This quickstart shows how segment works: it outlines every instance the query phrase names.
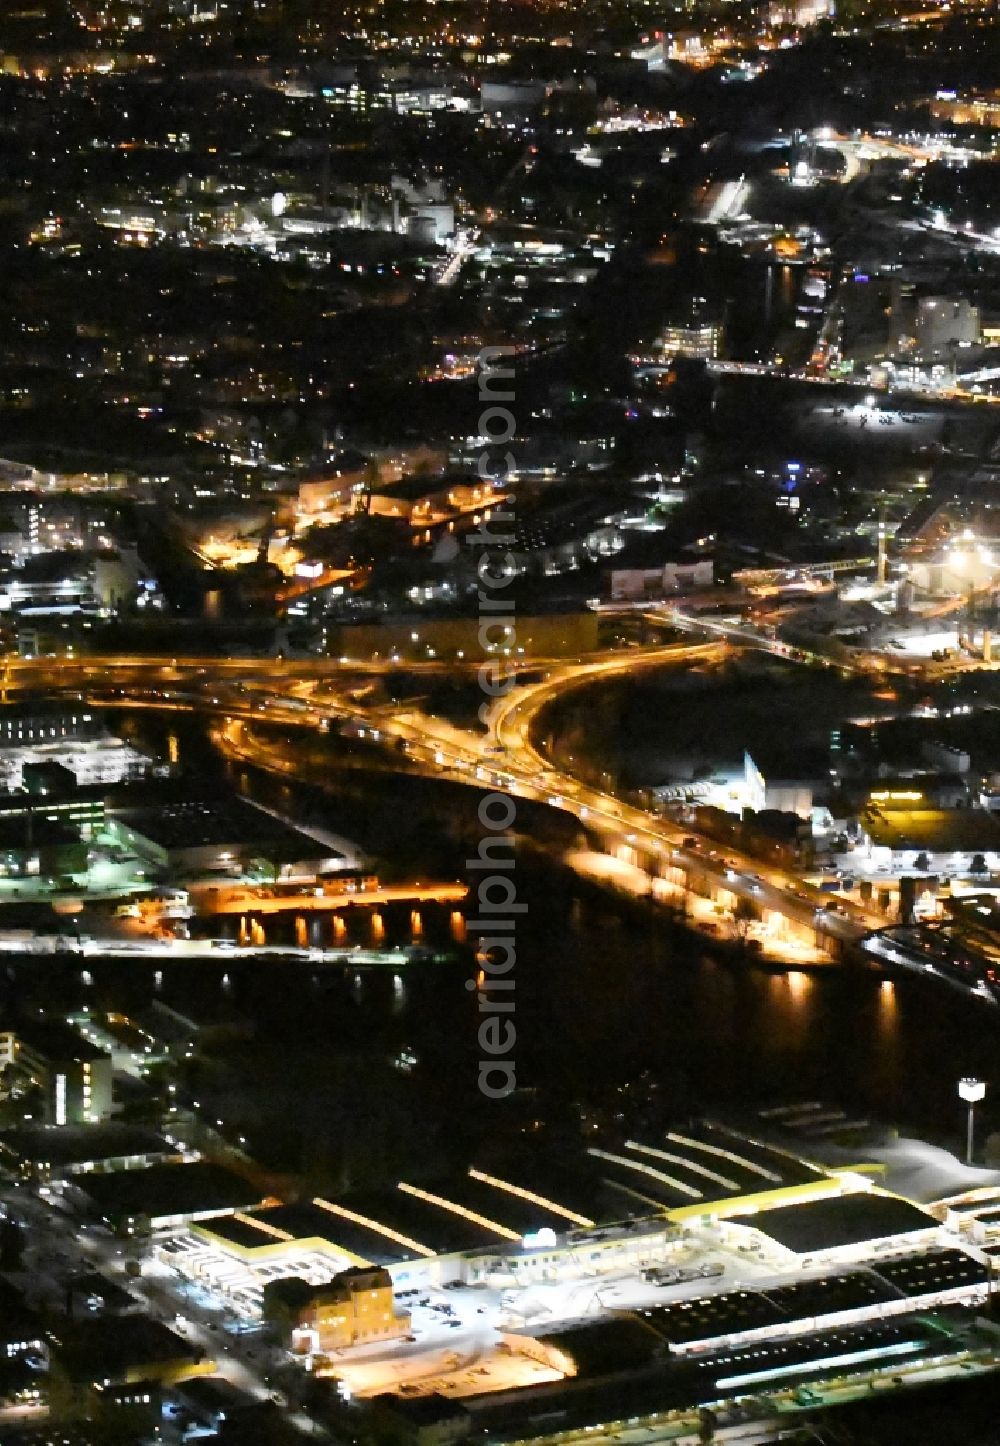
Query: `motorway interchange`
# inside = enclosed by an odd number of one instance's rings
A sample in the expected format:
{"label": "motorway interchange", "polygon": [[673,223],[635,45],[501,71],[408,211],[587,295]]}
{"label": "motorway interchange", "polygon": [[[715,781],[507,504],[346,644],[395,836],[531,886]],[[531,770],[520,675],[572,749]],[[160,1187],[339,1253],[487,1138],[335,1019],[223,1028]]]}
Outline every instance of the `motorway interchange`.
{"label": "motorway interchange", "polygon": [[[723,659],[737,649],[764,650],[782,658],[829,665],[829,659],[792,658],[788,646],[745,623],[684,613],[673,603],[653,609],[656,622],[690,632],[690,642],[641,649],[611,650],[575,662],[496,659],[509,690],[493,701],[483,732],[457,727],[412,705],[372,704],[369,683],[393,664],[376,660],[160,658],[143,656],[4,659],[0,674],[0,697],[67,691],[98,706],[204,713],[218,718],[213,739],[227,755],[294,778],[303,766],[293,743],[276,744],[256,724],[326,732],[332,728],[379,749],[380,759],[427,775],[545,803],[575,817],[588,833],[591,849],[570,851],[566,861],[586,876],[627,893],[647,896],[682,912],[691,928],[729,941],[772,962],[794,967],[828,963],[847,950],[860,950],[871,964],[896,967],[965,987],[903,941],[882,934],[890,922],[884,912],[841,891],[834,898],[793,871],[767,864],[697,836],[690,828],[554,768],[532,741],[538,715],[560,696],[606,679],[653,667],[698,665]],[[475,665],[426,660],[405,667],[434,677],[458,671],[472,679]],[[125,953],[161,946],[139,939],[122,946]],[[240,951],[255,958],[263,947],[249,940]],[[256,910],[258,902],[241,898],[240,906]]]}
{"label": "motorway interchange", "polygon": [[[274,764],[250,725],[264,723],[327,731],[332,725],[405,761],[405,767],[549,804],[576,817],[608,853],[640,860],[651,881],[661,876],[732,906],[742,898],[757,912],[785,921],[785,928],[816,946],[817,961],[857,943],[887,922],[879,912],[849,898],[834,900],[787,870],[763,864],[728,847],[723,851],[660,815],[554,769],[531,741],[535,722],[542,710],[565,693],[637,670],[667,666],[679,667],[722,659],[733,646],[776,646],[744,629],[721,630],[714,639],[636,650],[610,651],[584,661],[533,664],[527,680],[495,699],[482,733],[456,727],[413,706],[371,706],[358,686],[359,675],[384,672],[386,665],[342,663],[327,659],[171,659],[143,657],[6,660],[0,690],[5,695],[71,689],[94,705],[210,713],[224,720],[216,740],[237,756],[266,767]],[[281,750],[280,770],[295,773],[295,757]],[[455,665],[429,663],[417,666],[437,674]]]}
{"label": "motorway interchange", "polygon": [[[205,713],[220,719],[213,736],[225,753],[293,778],[301,763],[294,745],[273,745],[255,723],[326,732],[332,728],[379,749],[382,760],[433,776],[548,804],[577,818],[599,851],[585,859],[576,851],[583,872],[614,886],[682,907],[693,928],[747,940],[766,957],[787,964],[824,963],[887,928],[882,911],[842,893],[833,898],[795,873],[718,846],[663,816],[554,768],[532,742],[538,716],[558,698],[601,681],[650,668],[695,666],[720,660],[739,649],[763,650],[793,661],[829,664],[829,659],[795,656],[786,645],[746,623],[691,614],[670,603],[651,610],[655,622],[690,632],[690,641],[663,646],[610,650],[573,662],[497,658],[487,664],[504,681],[487,712],[483,732],[457,727],[415,705],[372,702],[369,683],[396,665],[390,661],[317,658],[161,658],[137,655],[23,659],[8,655],[0,668],[0,698],[66,691],[97,706]],[[459,673],[473,680],[475,664],[424,660],[404,667],[430,677]],[[905,951],[895,950],[891,962],[928,972]],[[742,908],[758,920],[739,930],[735,918]],[[258,903],[242,898],[239,907],[258,908]],[[878,953],[864,946],[870,960]]]}

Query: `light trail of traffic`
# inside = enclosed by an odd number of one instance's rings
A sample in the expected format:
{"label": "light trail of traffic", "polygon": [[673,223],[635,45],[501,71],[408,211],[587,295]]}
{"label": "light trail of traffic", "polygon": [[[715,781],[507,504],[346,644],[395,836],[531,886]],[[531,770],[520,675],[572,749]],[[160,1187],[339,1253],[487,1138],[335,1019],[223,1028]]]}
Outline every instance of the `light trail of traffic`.
{"label": "light trail of traffic", "polygon": [[[606,679],[656,667],[720,660],[733,643],[761,645],[761,640],[720,628],[714,642],[667,645],[637,652],[617,652],[581,662],[551,665],[542,681],[520,686],[493,710],[488,733],[481,737],[420,712],[371,708],[353,698],[347,689],[353,669],[325,660],[228,660],[221,677],[212,660],[116,659],[118,668],[184,670],[189,692],[163,687],[138,689],[123,682],[112,698],[85,685],[85,695],[98,705],[217,713],[235,724],[264,722],[326,731],[333,721],[354,728],[358,736],[403,752],[408,766],[478,787],[485,786],[556,806],[596,832],[622,839],[654,860],[657,870],[673,868],[807,929],[833,949],[854,943],[885,924],[884,917],[848,900],[832,901],[791,872],[761,863],[729,847],[723,856],[708,839],[553,768],[531,741],[534,724],[543,709],[566,693]],[[227,736],[224,728],[218,738],[247,761],[274,768],[275,760],[251,735]],[[66,689],[82,681],[50,666],[42,675]],[[280,771],[292,777],[299,769],[297,758],[282,756]],[[101,676],[102,659],[80,662]]]}
{"label": "light trail of traffic", "polygon": [[785,915],[840,943],[854,943],[885,923],[882,917],[849,900],[840,900],[834,910],[828,897],[787,871],[760,862],[727,847],[725,859],[708,841],[700,840],[691,848],[692,831],[622,801],[615,796],[584,784],[568,773],[553,775],[549,762],[532,743],[533,728],[541,711],[567,691],[629,667],[627,660],[616,664],[595,665],[521,689],[494,711],[492,726],[498,745],[505,750],[505,767],[516,757],[522,769],[534,768],[548,774],[563,806],[590,826],[603,826],[632,839],[664,863],[713,879],[729,892]]}

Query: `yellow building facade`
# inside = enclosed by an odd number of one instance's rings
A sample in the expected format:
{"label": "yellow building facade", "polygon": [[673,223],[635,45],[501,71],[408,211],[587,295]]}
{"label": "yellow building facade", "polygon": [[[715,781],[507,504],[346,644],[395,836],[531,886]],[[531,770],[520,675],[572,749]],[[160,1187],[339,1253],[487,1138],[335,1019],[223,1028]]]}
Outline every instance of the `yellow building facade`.
{"label": "yellow building facade", "polygon": [[291,1334],[292,1349],[300,1353],[325,1354],[349,1347],[396,1339],[406,1335],[410,1329],[410,1315],[396,1312],[391,1275],[384,1268],[362,1268],[343,1271],[327,1284],[315,1287],[310,1298],[299,1309]]}

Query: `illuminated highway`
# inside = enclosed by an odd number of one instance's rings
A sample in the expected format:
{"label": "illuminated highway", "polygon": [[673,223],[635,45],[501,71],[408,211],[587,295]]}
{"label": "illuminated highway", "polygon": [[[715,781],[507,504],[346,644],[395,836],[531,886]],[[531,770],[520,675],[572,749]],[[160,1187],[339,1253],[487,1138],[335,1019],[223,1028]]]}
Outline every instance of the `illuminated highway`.
{"label": "illuminated highway", "polygon": [[[492,709],[488,734],[480,737],[413,709],[380,716],[376,727],[367,716],[362,726],[376,742],[395,740],[403,745],[410,764],[477,786],[489,786],[513,795],[543,801],[575,816],[583,825],[653,860],[653,871],[674,869],[698,878],[735,899],[743,898],[760,911],[782,916],[837,945],[854,943],[886,922],[882,915],[846,899],[830,900],[830,896],[800,881],[794,873],[761,863],[733,849],[693,838],[693,831],[628,803],[554,768],[532,743],[533,724],[544,708],[569,691],[644,668],[715,661],[725,656],[725,644],[672,645],[639,653],[631,651],[591,662],[555,666],[542,681],[519,687]],[[325,692],[314,691],[311,702],[318,718],[331,706],[344,707]],[[243,735],[240,755],[252,762],[256,747]],[[294,772],[296,760],[282,756],[285,771]]]}
{"label": "illuminated highway", "polygon": [[[424,713],[414,704],[372,706],[363,695],[363,673],[383,671],[390,665],[345,665],[331,660],[96,658],[8,662],[6,685],[19,691],[76,690],[94,706],[208,712],[229,720],[216,735],[220,744],[246,761],[294,775],[301,765],[294,750],[270,748],[244,726],[263,722],[325,731],[335,723],[345,734],[386,747],[386,760],[396,757],[423,772],[548,803],[572,815],[615,847],[649,859],[649,872],[693,879],[732,902],[743,898],[758,912],[782,917],[835,947],[854,943],[885,924],[884,917],[846,898],[836,900],[804,883],[794,874],[694,836],[695,831],[631,804],[555,769],[532,743],[532,730],[541,710],[566,693],[600,681],[651,667],[719,661],[733,642],[780,649],[774,642],[720,626],[717,641],[613,652],[585,662],[550,664],[543,681],[519,685],[492,709],[487,734],[476,734]],[[529,670],[536,674],[543,665],[535,661]]]}
{"label": "illuminated highway", "polygon": [[855,942],[885,922],[881,915],[843,898],[831,903],[830,896],[800,881],[794,874],[756,861],[732,848],[693,838],[691,829],[667,821],[652,812],[622,802],[610,794],[584,784],[569,775],[555,773],[532,742],[532,729],[541,711],[567,691],[629,668],[629,659],[566,670],[536,684],[522,687],[496,708],[491,721],[493,734],[502,751],[505,771],[514,761],[523,771],[537,770],[549,783],[560,804],[587,825],[622,834],[637,851],[649,853],[663,865],[711,880],[716,886],[765,910],[776,912],[840,943]]}

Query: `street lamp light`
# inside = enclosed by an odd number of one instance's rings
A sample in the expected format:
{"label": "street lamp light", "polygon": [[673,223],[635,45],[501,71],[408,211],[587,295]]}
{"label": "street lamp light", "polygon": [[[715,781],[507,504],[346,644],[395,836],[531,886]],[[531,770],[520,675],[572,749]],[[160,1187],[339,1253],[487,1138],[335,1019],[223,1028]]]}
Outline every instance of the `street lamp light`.
{"label": "street lamp light", "polygon": [[968,1105],[967,1124],[966,1155],[966,1163],[971,1166],[973,1159],[974,1125],[974,1112],[976,1104],[981,1103],[986,1093],[986,1083],[974,1077],[964,1077],[958,1081],[958,1091],[960,1099]]}

